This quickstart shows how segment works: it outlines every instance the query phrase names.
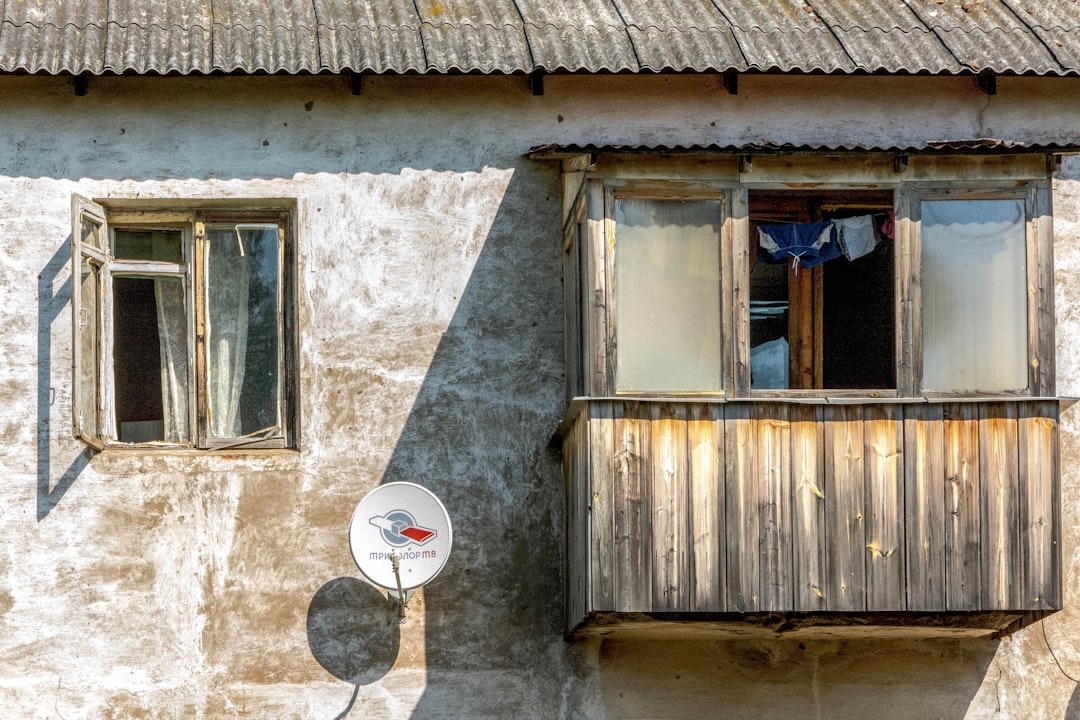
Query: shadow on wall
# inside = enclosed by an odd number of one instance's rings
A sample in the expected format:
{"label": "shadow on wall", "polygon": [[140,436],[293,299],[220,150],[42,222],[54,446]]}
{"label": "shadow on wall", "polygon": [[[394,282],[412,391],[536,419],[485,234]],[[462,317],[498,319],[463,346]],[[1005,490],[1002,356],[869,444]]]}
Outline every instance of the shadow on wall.
{"label": "shadow on wall", "polygon": [[1080,720],[1080,683],[1078,683],[1071,696],[1065,712],[1064,720]]}
{"label": "shadow on wall", "polygon": [[817,640],[735,641],[604,641],[599,651],[605,716],[624,718],[726,717],[733,718],[871,718],[878,720],[918,718],[964,719],[1000,642],[992,639],[862,640],[839,641]]}
{"label": "shadow on wall", "polygon": [[562,557],[562,484],[559,460],[547,447],[564,407],[561,197],[557,167],[519,160],[452,319],[440,341],[381,481],[412,481],[439,495],[454,524],[454,549],[445,569],[424,591],[427,684],[412,718],[521,718],[558,716],[566,673],[564,667]]}
{"label": "shadow on wall", "polygon": [[[424,652],[425,685],[413,718],[517,718],[557,716],[565,674],[560,666],[565,647],[562,639],[561,522],[562,491],[559,461],[546,446],[563,410],[562,268],[560,192],[558,170],[518,158],[498,207],[450,322],[441,337],[380,482],[410,481],[432,490],[445,505],[454,526],[454,548],[442,573],[424,588],[423,618],[410,613],[405,622],[424,622]],[[344,626],[360,645],[399,632],[395,627],[363,624],[359,618],[335,616],[330,602],[347,599],[343,589],[324,586],[309,612],[309,642],[321,665],[348,682],[368,662],[377,676],[390,663],[385,659],[353,659],[349,643],[319,641],[320,627]],[[396,613],[393,605],[371,588],[364,589],[365,609],[379,618]],[[393,385],[374,392],[400,393]]]}
{"label": "shadow on wall", "polygon": [[349,704],[337,718],[344,718],[349,714],[357,698],[361,686],[378,681],[388,673],[398,656],[400,635],[397,612],[381,593],[370,585],[351,577],[339,577],[323,585],[314,596],[309,606],[306,625],[308,642],[312,654],[322,667],[334,676],[355,686]]}
{"label": "shadow on wall", "polygon": [[53,368],[51,346],[54,322],[62,317],[62,325],[67,325],[70,315],[71,279],[66,280],[60,288],[55,288],[55,282],[61,271],[71,260],[70,237],[58,249],[38,276],[37,419],[37,520],[42,521],[59,502],[92,457],[92,452],[88,447],[54,480],[51,452],[51,410],[55,397],[52,381]]}

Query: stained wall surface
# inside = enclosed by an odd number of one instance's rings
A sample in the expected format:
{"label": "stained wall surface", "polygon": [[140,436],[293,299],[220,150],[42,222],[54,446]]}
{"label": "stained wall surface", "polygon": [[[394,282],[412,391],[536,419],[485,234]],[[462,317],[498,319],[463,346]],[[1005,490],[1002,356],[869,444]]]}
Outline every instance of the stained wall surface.
{"label": "stained wall surface", "polygon": [[[734,97],[713,77],[548,77],[543,96],[532,96],[520,78],[370,77],[358,97],[338,78],[94,78],[85,97],[57,77],[0,77],[0,559],[0,705],[6,718],[540,718],[843,717],[1080,718],[1080,617],[1077,613],[1080,421],[1074,408],[1062,411],[1063,611],[1003,639],[762,641],[709,638],[563,640],[562,484],[559,458],[547,445],[563,412],[562,193],[557,165],[527,159],[528,148],[545,143],[688,144],[763,142],[892,145],[975,137],[1061,143],[1080,137],[1080,80],[999,79],[997,95],[986,96],[971,79],[744,76]],[[73,192],[97,198],[290,198],[296,202],[301,439],[298,451],[87,451],[71,437],[70,199]],[[403,626],[383,593],[360,580],[347,546],[352,508],[374,486],[393,480],[418,481],[441,496],[455,524],[455,551],[443,573],[412,600]],[[1054,179],[1058,393],[1080,394],[1080,161],[1067,158]]]}

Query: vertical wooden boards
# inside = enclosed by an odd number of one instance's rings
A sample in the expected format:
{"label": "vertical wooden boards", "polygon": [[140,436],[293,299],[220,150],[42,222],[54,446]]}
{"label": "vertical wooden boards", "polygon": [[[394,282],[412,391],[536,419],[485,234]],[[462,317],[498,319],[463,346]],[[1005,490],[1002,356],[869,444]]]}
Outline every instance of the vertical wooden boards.
{"label": "vertical wooden boards", "polygon": [[1029,210],[1034,238],[1029,234],[1029,264],[1033,247],[1036,273],[1029,267],[1029,287],[1035,288],[1034,303],[1034,312],[1029,312],[1029,327],[1034,322],[1037,333],[1034,344],[1029,344],[1030,362],[1034,370],[1034,383],[1030,389],[1036,396],[1051,396],[1055,394],[1056,379],[1054,329],[1055,321],[1053,242],[1053,214],[1051,204],[1052,189],[1049,179],[1033,183],[1028,195]]}
{"label": "vertical wooden boards", "polygon": [[651,553],[652,575],[652,610],[660,612],[689,610],[689,534],[688,481],[687,409],[684,403],[653,403],[648,406],[649,435],[650,439],[648,478],[651,484],[651,541],[647,542]]}
{"label": "vertical wooden boards", "polygon": [[1021,610],[1061,609],[1060,559],[1060,525],[1056,510],[1059,506],[1057,481],[1058,473],[1058,427],[1056,402],[1022,403],[1018,409],[1018,435],[1020,464],[1019,473],[1019,516],[1020,570],[1019,574]]}
{"label": "vertical wooden boards", "polygon": [[1016,404],[1012,403],[991,403],[980,406],[979,439],[979,461],[982,505],[981,540],[981,557],[982,607],[1017,609],[1022,601],[1019,595],[1019,583],[1012,573],[1020,567],[1019,538],[1019,509]]}
{"label": "vertical wooden boards", "polygon": [[584,619],[591,605],[588,598],[589,545],[585,514],[588,505],[587,450],[585,438],[589,427],[579,419],[563,442],[563,457],[564,479],[567,595],[567,631],[571,630]]}
{"label": "vertical wooden boards", "polygon": [[581,251],[582,269],[580,275],[583,311],[581,319],[583,340],[585,347],[583,354],[584,391],[587,396],[603,396],[612,394],[613,380],[609,363],[608,343],[613,337],[613,329],[609,329],[609,269],[606,264],[610,254],[606,252],[607,226],[604,214],[604,189],[601,181],[590,180],[585,183],[587,213]]}
{"label": "vertical wooden boards", "polygon": [[724,447],[721,441],[722,418],[719,405],[693,404],[688,407],[687,437],[689,456],[690,573],[690,611],[727,611],[724,590],[725,565],[724,540],[724,489],[722,472]]}
{"label": "vertical wooden boards", "polygon": [[582,240],[584,225],[584,202],[579,202],[564,230],[563,292],[564,304],[564,354],[566,389],[566,403],[570,403],[574,397],[583,394],[582,375],[582,317],[584,313],[580,274],[582,263]]}
{"label": "vertical wooden boards", "polygon": [[732,204],[730,243],[730,275],[726,264],[722,269],[724,279],[730,277],[732,306],[730,315],[734,318],[733,331],[734,362],[732,395],[736,397],[747,397],[750,393],[751,378],[750,365],[750,336],[749,307],[751,294],[750,287],[750,267],[751,251],[756,251],[756,241],[750,238],[748,191],[743,187],[731,192]]}
{"label": "vertical wooden boards", "polygon": [[967,402],[943,406],[945,446],[946,510],[946,609],[950,611],[971,611],[981,609],[980,514],[980,492],[977,405]]}
{"label": "vertical wooden boards", "polygon": [[987,402],[955,401],[913,403],[695,402],[589,399],[563,439],[568,624],[571,628],[594,612],[962,612],[1051,610],[1062,606],[1057,401],[1024,399]]}
{"label": "vertical wooden boards", "polygon": [[758,593],[761,611],[793,611],[791,499],[791,434],[788,419],[788,405],[776,403],[755,404],[757,446],[759,475],[756,481],[761,484],[757,512],[758,518],[760,557],[760,573]]}
{"label": "vertical wooden boards", "polygon": [[759,473],[755,451],[756,437],[751,405],[741,403],[726,406],[724,425],[725,457],[725,497],[726,603],[730,612],[756,612],[761,609],[758,588],[761,562],[759,544],[760,533],[758,510],[760,493],[758,480]]}
{"label": "vertical wooden boards", "polygon": [[592,401],[579,418],[579,425],[586,416],[588,420],[588,454],[583,463],[588,478],[587,493],[591,509],[589,537],[589,557],[590,611],[612,611],[616,609],[616,582],[613,502],[615,495],[615,481],[613,403],[609,401]]}
{"label": "vertical wooden boards", "polygon": [[895,191],[894,230],[894,296],[896,300],[895,345],[897,352],[897,365],[896,388],[900,396],[910,396],[917,393],[915,378],[921,373],[921,277],[921,253],[915,237],[916,224],[919,220],[919,204],[913,201],[913,192],[909,186],[902,186]]}
{"label": "vertical wooden boards", "polygon": [[789,324],[788,332],[790,365],[790,387],[798,389],[814,389],[814,310],[813,279],[814,271],[803,269],[799,272],[788,268]]}
{"label": "vertical wooden boards", "polygon": [[797,404],[789,408],[791,436],[792,510],[792,565],[795,612],[826,611],[826,563],[827,537],[825,527],[825,515],[826,497],[824,493],[823,431],[821,426],[822,406]]}
{"label": "vertical wooden boards", "polygon": [[945,593],[946,529],[946,488],[944,462],[944,428],[942,406],[938,404],[910,405],[905,409],[904,430],[905,527],[906,533],[905,545],[907,588],[907,609],[914,611],[944,611],[946,607]]}
{"label": "vertical wooden boards", "polygon": [[906,591],[904,575],[904,492],[903,425],[901,413],[896,405],[869,405],[864,408],[865,460],[866,479],[865,512],[866,550],[865,559],[867,611],[902,611],[906,605]]}
{"label": "vertical wooden boards", "polygon": [[615,404],[614,417],[614,484],[613,491],[616,612],[650,612],[653,607],[653,576],[651,544],[652,532],[651,528],[650,427],[647,404],[629,401]]}
{"label": "vertical wooden boards", "polygon": [[861,405],[833,405],[823,407],[825,426],[824,452],[825,456],[825,485],[823,489],[827,500],[825,514],[827,543],[826,606],[829,611],[866,611],[864,554],[866,543],[864,525],[865,484],[864,467],[864,438]]}
{"label": "vertical wooden boards", "polygon": [[793,609],[791,529],[791,472],[790,467],[791,439],[786,406],[777,402],[750,405],[727,405],[725,460],[727,594],[729,610],[741,612],[789,611]]}

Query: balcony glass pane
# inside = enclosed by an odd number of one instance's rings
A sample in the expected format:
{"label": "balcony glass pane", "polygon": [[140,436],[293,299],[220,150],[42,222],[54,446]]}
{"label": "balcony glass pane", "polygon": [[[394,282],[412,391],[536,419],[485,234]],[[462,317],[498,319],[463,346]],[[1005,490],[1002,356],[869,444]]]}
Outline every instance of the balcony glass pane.
{"label": "balcony glass pane", "polygon": [[615,261],[615,283],[617,298],[617,389],[625,391],[718,391],[722,389],[721,366],[720,240],[721,208],[719,200],[673,200],[617,199],[615,208],[616,238]]}
{"label": "balcony glass pane", "polygon": [[1025,211],[1023,199],[995,200],[938,200],[922,202],[921,237],[923,317],[923,389],[934,391],[1007,391],[1027,388],[1027,320]]}

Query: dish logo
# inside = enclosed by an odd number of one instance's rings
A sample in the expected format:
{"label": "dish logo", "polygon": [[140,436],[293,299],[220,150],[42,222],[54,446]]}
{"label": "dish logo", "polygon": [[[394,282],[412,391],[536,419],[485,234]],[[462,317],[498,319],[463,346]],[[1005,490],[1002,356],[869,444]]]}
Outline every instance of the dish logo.
{"label": "dish logo", "polygon": [[425,544],[437,536],[437,531],[419,526],[409,512],[402,510],[393,510],[385,515],[371,517],[368,522],[381,530],[384,541],[394,547],[403,547],[411,543],[420,546]]}

